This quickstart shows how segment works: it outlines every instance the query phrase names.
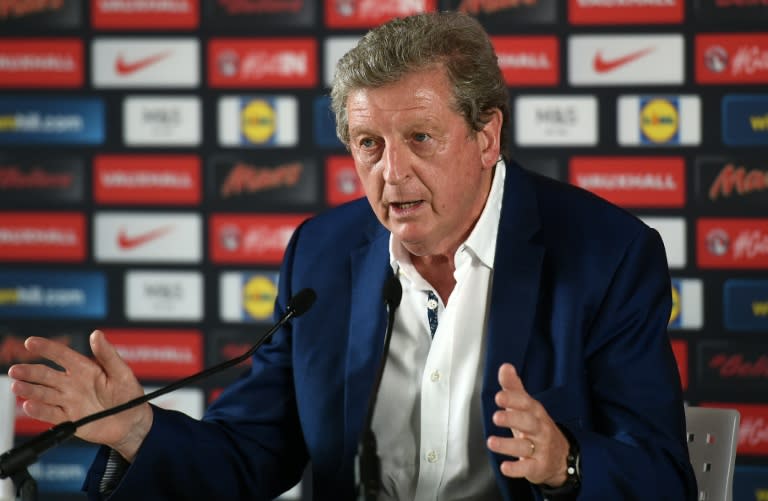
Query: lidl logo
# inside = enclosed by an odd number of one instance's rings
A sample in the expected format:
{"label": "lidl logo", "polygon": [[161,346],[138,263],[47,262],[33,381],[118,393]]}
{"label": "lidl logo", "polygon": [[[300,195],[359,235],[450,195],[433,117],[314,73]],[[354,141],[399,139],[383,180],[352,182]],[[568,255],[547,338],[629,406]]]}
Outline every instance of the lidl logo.
{"label": "lidl logo", "polygon": [[237,146],[270,147],[293,146],[298,143],[298,104],[295,96],[227,96],[221,98],[219,102],[219,141],[222,146]]}
{"label": "lidl logo", "polygon": [[623,146],[689,146],[701,144],[701,101],[698,95],[625,95],[619,97],[617,104],[617,139],[619,144]]}
{"label": "lidl logo", "polygon": [[277,297],[279,274],[273,271],[226,271],[220,277],[220,315],[222,320],[226,322],[260,322],[269,321],[273,315],[275,301]]}
{"label": "lidl logo", "polygon": [[267,142],[274,133],[276,124],[275,110],[271,107],[269,103],[263,100],[254,100],[245,106],[241,113],[243,134],[249,142],[258,144]]}
{"label": "lidl logo", "polygon": [[679,122],[678,104],[676,99],[656,98],[649,99],[641,98],[641,107],[640,118],[643,143],[660,144],[671,142],[678,142]]}
{"label": "lidl logo", "polygon": [[669,330],[679,329],[683,330],[694,329],[700,329],[703,325],[703,292],[702,281],[699,279],[672,279],[672,308],[668,324]]}
{"label": "lidl logo", "polygon": [[246,313],[251,317],[264,320],[270,318],[273,312],[275,300],[277,296],[277,286],[276,281],[267,278],[263,276],[254,276],[245,283],[243,289],[243,303]]}

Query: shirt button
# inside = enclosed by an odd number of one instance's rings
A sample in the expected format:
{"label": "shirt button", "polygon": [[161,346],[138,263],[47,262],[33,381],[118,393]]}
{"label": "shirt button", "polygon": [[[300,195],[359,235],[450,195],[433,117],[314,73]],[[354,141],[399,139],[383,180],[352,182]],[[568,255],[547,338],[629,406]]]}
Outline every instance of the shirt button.
{"label": "shirt button", "polygon": [[429,310],[435,310],[438,306],[438,302],[434,299],[429,299],[427,305]]}
{"label": "shirt button", "polygon": [[438,454],[435,450],[431,450],[426,454],[426,458],[429,463],[434,463],[438,461]]}
{"label": "shirt button", "polygon": [[432,382],[438,382],[441,376],[439,372],[439,371],[436,370],[431,373],[430,378]]}

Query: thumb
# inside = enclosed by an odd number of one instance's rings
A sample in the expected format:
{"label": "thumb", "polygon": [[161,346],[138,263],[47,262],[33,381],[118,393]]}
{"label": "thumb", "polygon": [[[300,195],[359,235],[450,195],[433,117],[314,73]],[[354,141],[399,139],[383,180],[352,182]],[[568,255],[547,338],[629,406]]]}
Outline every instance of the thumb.
{"label": "thumb", "polygon": [[123,359],[120,356],[116,348],[108,342],[104,333],[98,329],[92,332],[89,340],[92,352],[97,360],[109,377],[116,376],[130,369]]}

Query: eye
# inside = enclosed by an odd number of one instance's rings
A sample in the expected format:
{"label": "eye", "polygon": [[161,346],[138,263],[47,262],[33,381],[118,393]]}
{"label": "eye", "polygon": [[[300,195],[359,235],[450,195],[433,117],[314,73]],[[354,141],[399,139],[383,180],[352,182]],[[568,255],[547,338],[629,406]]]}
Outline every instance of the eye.
{"label": "eye", "polygon": [[414,141],[419,142],[424,142],[428,140],[430,136],[428,134],[424,133],[415,133],[413,136]]}
{"label": "eye", "polygon": [[375,147],[376,143],[375,139],[369,138],[364,138],[359,141],[360,148],[361,147],[365,149],[369,149]]}

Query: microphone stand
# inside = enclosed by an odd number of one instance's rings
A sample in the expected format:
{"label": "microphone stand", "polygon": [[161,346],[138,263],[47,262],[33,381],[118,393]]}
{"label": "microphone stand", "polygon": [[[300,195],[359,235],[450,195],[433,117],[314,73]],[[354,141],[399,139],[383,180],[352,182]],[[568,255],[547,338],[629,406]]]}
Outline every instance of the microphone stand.
{"label": "microphone stand", "polygon": [[382,358],[380,362],[372,391],[369,397],[366,419],[360,440],[358,444],[358,452],[355,458],[355,471],[358,501],[376,501],[380,492],[381,480],[381,468],[377,450],[377,443],[375,435],[372,429],[372,423],[375,406],[387,359],[394,323],[395,312],[400,303],[402,296],[402,287],[397,277],[391,275],[383,286],[383,296],[388,312],[388,316]]}
{"label": "microphone stand", "polygon": [[240,356],[220,363],[209,368],[124,403],[84,417],[79,420],[62,422],[22,444],[0,455],[0,479],[11,478],[16,490],[22,501],[37,501],[37,487],[35,481],[28,472],[27,467],[37,461],[41,454],[63,442],[73,436],[78,428],[90,423],[119,413],[137,406],[164,394],[168,393],[240,363],[249,357],[280,328],[291,319],[305,313],[315,301],[316,295],[312,289],[303,289],[290,300],[285,312],[271,328],[260,336],[252,347]]}

